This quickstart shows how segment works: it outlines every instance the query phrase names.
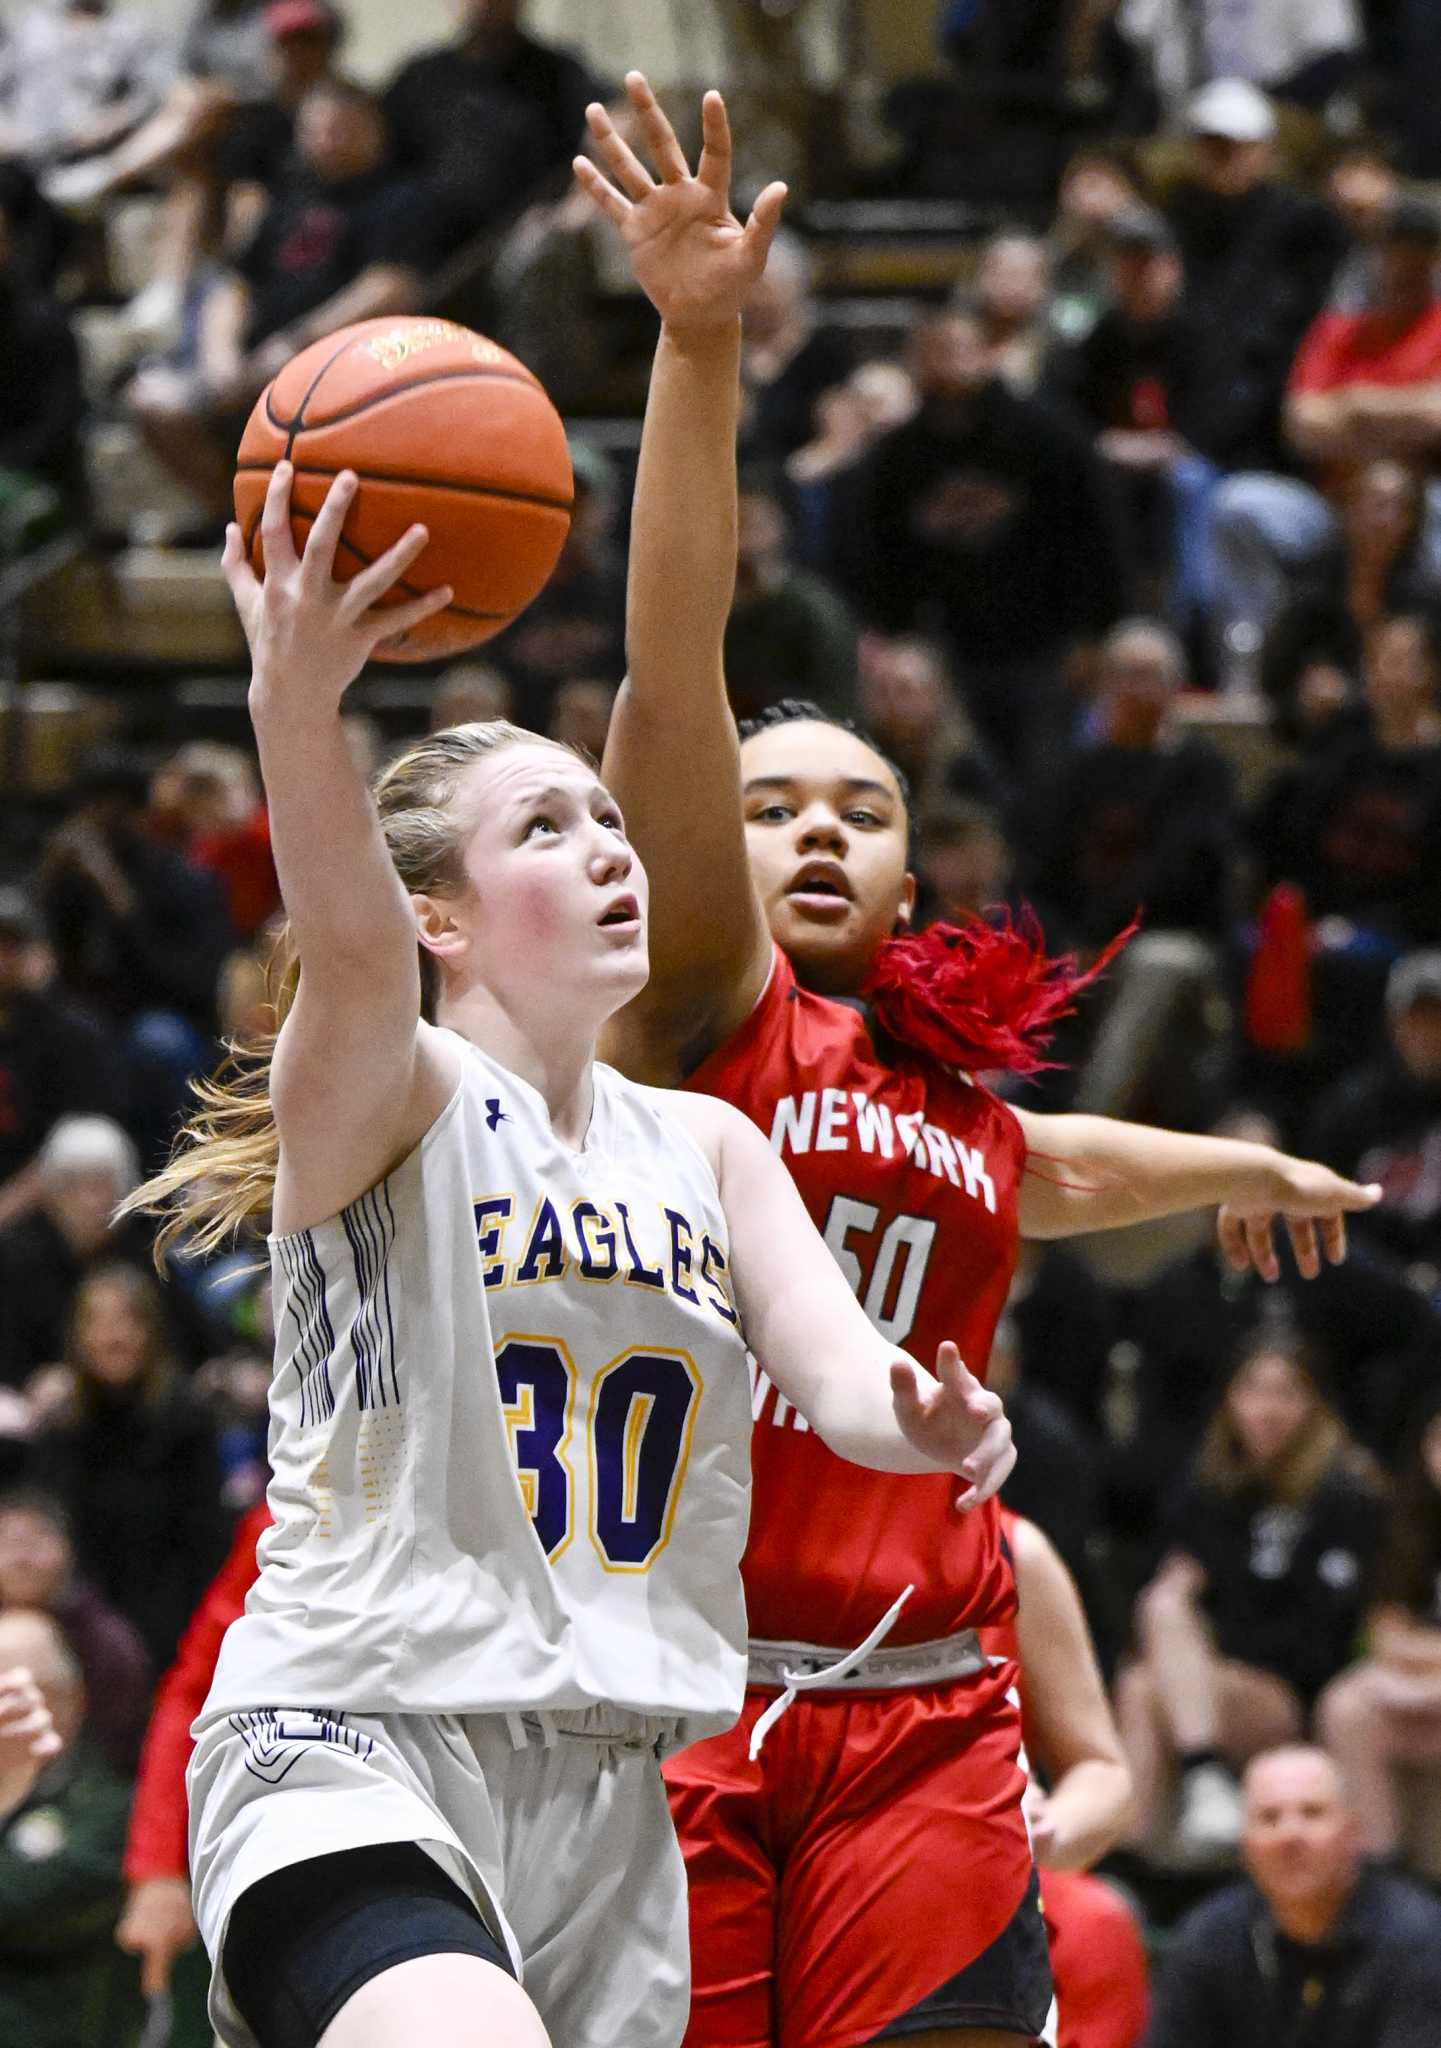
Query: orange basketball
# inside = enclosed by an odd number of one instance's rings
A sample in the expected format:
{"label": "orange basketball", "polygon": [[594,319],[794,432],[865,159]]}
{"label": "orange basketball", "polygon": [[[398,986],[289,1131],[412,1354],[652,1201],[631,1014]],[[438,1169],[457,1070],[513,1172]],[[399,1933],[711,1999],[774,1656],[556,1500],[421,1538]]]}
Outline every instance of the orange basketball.
{"label": "orange basketball", "polygon": [[259,520],[274,464],[288,458],[294,466],[292,526],[300,550],[332,480],[344,468],[360,478],[337,552],[336,573],[343,581],[377,558],[416,521],[427,525],[429,542],[392,601],[447,584],[455,591],[452,604],[377,653],[378,660],[411,661],[454,655],[495,635],[540,592],[557,560],[571,520],[573,481],[564,428],[541,384],[519,361],[491,341],[451,322],[425,317],[368,320],[340,330],[295,356],[260,396],[241,441],[234,492],[237,517],[256,573],[264,573]]}

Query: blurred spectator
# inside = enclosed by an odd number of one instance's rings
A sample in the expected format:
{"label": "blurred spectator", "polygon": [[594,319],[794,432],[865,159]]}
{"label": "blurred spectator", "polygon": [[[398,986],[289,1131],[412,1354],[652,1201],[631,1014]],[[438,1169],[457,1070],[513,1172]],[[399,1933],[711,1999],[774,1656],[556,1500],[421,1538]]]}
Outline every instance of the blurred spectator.
{"label": "blurred spectator", "polygon": [[242,749],[211,742],[192,742],[181,748],[163,767],[151,787],[148,823],[153,835],[177,846],[194,865],[213,874],[225,889],[230,923],[238,937],[249,940],[279,907],[279,891],[270,844],[268,819],[253,758]]}
{"label": "blurred spectator", "polygon": [[232,938],[222,890],[213,877],[153,840],[144,828],[150,781],[139,761],[120,750],[104,749],[89,756],[74,784],[75,808],[46,843],[38,875],[38,896],[55,951],[61,985],[114,1027],[132,1075],[132,1119],[146,1150],[167,1142],[191,1075],[208,1063],[212,1052],[218,974]]}
{"label": "blurred spectator", "polygon": [[18,888],[0,888],[0,1229],[31,1207],[39,1191],[38,1151],[43,1139],[62,1116],[90,1112],[113,1116],[126,1110],[125,1076],[111,1039],[92,1018],[49,985],[41,922],[27,895]]}
{"label": "blurred spectator", "polygon": [[295,353],[349,322],[418,308],[422,274],[435,254],[434,222],[422,189],[399,179],[388,159],[388,138],[380,106],[365,90],[333,77],[313,86],[298,109],[296,175],[275,195],[230,269],[211,283],[193,321],[186,349],[176,361],[144,368],[129,387],[128,402],[154,455],[217,521],[231,508],[234,453],[246,415],[261,390]]}
{"label": "blurred spectator", "polygon": [[139,1178],[136,1149],[120,1126],[102,1116],[65,1116],[52,1127],[38,1155],[37,1198],[33,1211],[0,1232],[0,1383],[18,1387],[36,1370],[59,1359],[74,1292],[86,1271],[122,1257],[142,1269],[150,1260],[148,1232],[132,1218],[116,1226],[111,1221],[116,1204],[132,1191]]}
{"label": "blurred spectator", "polygon": [[82,501],[80,428],[84,413],[78,350],[66,313],[24,268],[18,223],[11,211],[12,198],[0,183],[0,566],[77,514]]}
{"label": "blurred spectator", "polygon": [[543,730],[555,690],[567,679],[579,675],[619,683],[625,672],[625,567],[616,542],[616,479],[609,459],[592,445],[573,441],[574,502],[571,523],[558,560],[544,589],[516,622],[490,643],[490,654],[514,687],[517,716],[523,724]]}
{"label": "blurred spectator", "polygon": [[786,494],[793,509],[797,558],[806,566],[831,575],[840,552],[839,540],[863,490],[864,459],[881,435],[909,419],[915,408],[916,394],[908,372],[901,363],[879,360],[860,365],[840,384],[822,393],[816,402],[813,437],[791,455],[785,465]]}
{"label": "blurred spectator", "polygon": [[1111,971],[1099,1032],[1078,1085],[1077,1101],[1090,1110],[1112,1114],[1150,1114],[1168,1122],[1196,1115],[1196,1105],[1172,1096],[1162,1107],[1147,1091],[1174,1075],[1175,1033],[1183,1006],[1190,1021],[1202,1025],[1205,994],[1215,981],[1216,945],[1227,923],[1230,850],[1235,823],[1231,772],[1208,742],[1179,736],[1171,725],[1171,707],[1187,676],[1176,636],[1156,622],[1139,619],[1118,625],[1104,640],[1099,667],[1096,741],[1074,746],[1035,789],[1033,814],[1025,838],[1032,896],[1070,942],[1094,952],[1141,913],[1146,924]]}
{"label": "blurred spectator", "polygon": [[269,83],[268,40],[265,24],[266,0],[195,0],[181,48],[182,67],[189,76],[223,89],[235,103],[263,99]]}
{"label": "blurred spectator", "polygon": [[1031,1387],[1043,1390],[1094,1437],[1102,1430],[1111,1346],[1115,1335],[1113,1309],[1107,1293],[1082,1258],[1063,1244],[1022,1241],[1008,1297],[1006,1314],[1015,1331],[1023,1378]]}
{"label": "blurred spectator", "polygon": [[[1390,1860],[1400,1856],[1407,1836],[1396,1766],[1425,1771],[1425,1803],[1433,1808],[1441,1785],[1441,1522],[1441,1406],[1434,1399],[1419,1419],[1396,1490],[1374,1590],[1376,1600],[1367,1631],[1367,1657],[1333,1680],[1317,1704],[1317,1728],[1342,1773],[1367,1854]],[[1422,1788],[1411,1787],[1412,1802]]]}
{"label": "blurred spectator", "polygon": [[6,265],[41,294],[54,294],[75,248],[76,230],[66,217],[44,197],[32,170],[17,158],[0,157],[0,213],[6,221],[9,252]]}
{"label": "blurred spectator", "polygon": [[1363,136],[1343,145],[1331,161],[1324,180],[1324,195],[1350,231],[1354,246],[1333,279],[1331,305],[1345,311],[1362,311],[1370,302],[1375,286],[1376,249],[1402,195],[1402,184],[1384,146]]}
{"label": "blurred spectator", "polygon": [[1137,205],[1140,195],[1133,167],[1120,152],[1085,144],[1069,158],[1060,185],[1057,212],[1049,233],[1052,286],[1051,326],[1061,342],[1075,342],[1088,333],[1107,301],[1110,286],[1106,267],[1107,229],[1116,215]]}
{"label": "blurred spectator", "polygon": [[1441,444],[1441,302],[1436,289],[1436,264],[1441,245],[1441,216],[1421,201],[1399,201],[1380,231],[1372,304],[1358,311],[1324,311],[1305,336],[1291,374],[1286,414],[1287,437],[1298,453],[1315,465],[1343,464],[1380,453],[1426,458]]}
{"label": "blurred spectator", "polygon": [[87,1275],[76,1291],[64,1361],[71,1377],[61,1416],[40,1431],[31,1448],[33,1480],[58,1496],[72,1519],[78,1564],[102,1595],[135,1625],[158,1669],[168,1666],[186,1621],[224,1553],[228,1532],[220,1501],[221,1477],[214,1429],[190,1388],[179,1379],[169,1348],[155,1281],[131,1267],[111,1265]]}
{"label": "blurred spectator", "polygon": [[[203,10],[186,41],[184,58],[193,75],[178,85],[161,115],[135,141],[140,150],[149,136],[165,149],[144,175],[165,185],[166,195],[147,283],[124,310],[124,325],[135,350],[172,348],[180,338],[184,318],[195,316],[204,293],[208,258],[246,246],[266,205],[293,168],[296,112],[311,89],[332,74],[344,24],[327,0],[264,0],[266,4]],[[264,72],[253,62],[259,51]]]}
{"label": "blurred spectator", "polygon": [[1268,879],[1295,882],[1304,893],[1313,916],[1325,920],[1316,937],[1335,963],[1330,980],[1317,986],[1317,1011],[1353,1052],[1379,1018],[1381,986],[1389,960],[1408,945],[1441,939],[1441,719],[1437,629],[1429,614],[1415,613],[1380,618],[1365,635],[1362,674],[1369,721],[1361,731],[1346,731],[1295,778],[1286,805],[1268,813],[1269,839],[1260,847]]}
{"label": "blurred spectator", "polygon": [[849,538],[857,554],[849,580],[864,593],[873,617],[889,632],[942,630],[952,642],[966,706],[984,742],[1009,766],[1053,760],[1055,745],[1070,723],[1070,701],[1060,670],[1070,653],[1115,621],[1124,597],[1122,559],[1111,508],[1096,461],[1080,435],[1038,400],[1010,392],[993,371],[975,315],[953,310],[924,320],[912,338],[911,366],[921,404],[914,418],[881,438],[868,462],[866,494]]}
{"label": "blurred spectator", "polygon": [[860,717],[865,731],[907,776],[913,813],[921,815],[950,796],[992,797],[996,794],[995,778],[978,756],[975,736],[961,707],[941,647],[918,636],[891,637],[868,632],[860,643]]}
{"label": "blurred spectator", "polygon": [[811,287],[812,260],[804,242],[783,227],[773,241],[764,271],[744,308],[742,373],[744,401],[741,435],[743,448],[755,459],[782,461],[809,442],[820,396],[845,383],[854,365],[850,346],[835,329],[822,326]]}
{"label": "blurred spectator", "polygon": [[1418,1267],[1423,1284],[1433,1292],[1441,1282],[1441,949],[1405,954],[1390,971],[1386,992],[1387,1042],[1370,1064],[1338,1081],[1316,1104],[1307,1141],[1308,1153],[1360,1182],[1382,1186],[1382,1203],[1351,1223],[1359,1239],[1377,1244],[1408,1265]]}
{"label": "blurred spectator", "polygon": [[998,811],[980,801],[954,798],[933,807],[919,816],[916,864],[920,886],[919,915],[924,921],[961,922],[1012,902],[1015,858]]}
{"label": "blurred spectator", "polygon": [[20,1610],[0,1615],[0,1666],[28,1665],[53,1717],[63,1747],[45,1767],[11,1767],[0,1774],[0,2038],[28,2048],[109,2048],[134,2038],[142,2016],[132,1973],[118,1958],[111,1937],[121,1905],[121,1872],[130,1789],[85,1741],[85,1685],[81,1669],[56,1621],[47,1615]]}
{"label": "blurred spectator", "polygon": [[1216,385],[1214,352],[1198,346],[1198,333],[1183,305],[1184,277],[1173,235],[1162,214],[1139,205],[1115,212],[1100,237],[1110,298],[1086,336],[1052,363],[1052,380],[1058,393],[1076,407],[1095,433],[1125,513],[1130,558],[1158,592],[1166,591],[1174,570],[1171,610],[1183,629],[1197,622],[1211,595],[1208,504],[1218,471],[1206,452],[1215,430],[1217,407],[1227,404],[1227,387]]}
{"label": "blurred spectator", "polygon": [[[1322,1359],[1350,1429],[1380,1459],[1393,1464],[1405,1444],[1417,1401],[1441,1385],[1441,1320],[1430,1303],[1362,1242],[1354,1243],[1344,1266],[1324,1265],[1314,1281],[1305,1281],[1286,1266],[1275,1286],[1230,1271],[1212,1243],[1169,1263],[1115,1309],[1123,1342],[1114,1353],[1106,1400],[1112,1523],[1148,1546],[1158,1519],[1167,1514],[1177,1472],[1189,1464],[1223,1389],[1226,1363],[1256,1324],[1279,1302],[1311,1351]],[[1221,1135],[1274,1144],[1280,1135],[1274,1124],[1252,1112],[1233,1111],[1215,1127]],[[1061,1375],[1062,1365],[1052,1365],[1052,1386]]]}
{"label": "blurred spectator", "polygon": [[145,317],[165,325],[179,317],[181,281],[204,238],[203,214],[212,200],[215,142],[240,104],[265,99],[269,86],[263,0],[200,0],[181,39],[178,71],[157,110],[115,145],[52,171],[47,186],[56,202],[78,213],[91,212],[117,193],[130,187],[159,184],[169,196],[157,246],[151,303]]}
{"label": "blurred spectator", "polygon": [[262,16],[267,36],[268,96],[242,102],[231,112],[216,147],[216,176],[225,197],[225,246],[238,249],[248,240],[269,200],[276,194],[293,166],[297,113],[312,89],[333,78],[336,58],[344,38],[344,21],[327,0],[268,0]]}
{"label": "blurred spectator", "polygon": [[1346,483],[1335,534],[1299,573],[1291,594],[1266,636],[1260,672],[1261,687],[1274,706],[1283,736],[1292,740],[1356,697],[1364,633],[1383,616],[1415,610],[1441,598],[1441,564],[1422,536],[1425,510],[1423,479],[1416,468],[1390,457],[1378,457],[1351,473]]}
{"label": "blurred spectator", "polygon": [[412,57],[386,90],[384,104],[401,170],[427,186],[443,246],[448,249],[520,212],[550,181],[562,179],[585,137],[584,108],[591,100],[607,98],[607,90],[572,54],[533,39],[521,30],[519,0],[463,0],[459,40]]}
{"label": "blurred spectator", "polygon": [[174,1961],[197,1943],[188,1872],[185,1773],[193,1745],[190,1732],[210,1689],[223,1635],[239,1616],[258,1571],[256,1545],[271,1521],[263,1502],[241,1519],[224,1564],[200,1601],[182,1639],[176,1661],[158,1688],[142,1759],[125,1855],[125,1876],[130,1889],[116,1938],[121,1948],[142,1958],[142,1989],[148,1998],[165,1991]]}
{"label": "blurred spectator", "polygon": [[1117,19],[1121,35],[1144,53],[1167,119],[1181,116],[1188,95],[1211,82],[1248,82],[1301,107],[1320,109],[1344,87],[1353,71],[1363,38],[1355,0],[1193,0],[1121,0]]}
{"label": "blurred spectator", "polygon": [[157,108],[170,82],[176,53],[144,10],[133,4],[114,5],[108,0],[35,0],[15,19],[10,41],[7,88],[0,100],[0,148],[18,153],[39,167],[78,161],[115,146]]}
{"label": "blurred spectator", "polygon": [[911,195],[961,198],[1030,215],[1044,210],[1052,200],[1069,141],[1078,130],[1104,117],[1112,85],[1101,41],[1110,9],[1045,0],[948,0],[940,9],[940,42],[953,76],[904,80],[887,98],[886,117],[904,140],[904,159],[888,180],[888,189]]}
{"label": "blurred spectator", "polygon": [[1050,298],[1049,251],[1043,238],[1009,227],[990,236],[980,251],[969,297],[982,326],[994,368],[1012,390],[1026,394],[1034,389],[1039,381],[1051,341],[1048,317]]}
{"label": "blurred spectator", "polygon": [[1356,1814],[1345,1797],[1333,1762],[1319,1749],[1286,1747],[1257,1756],[1246,1775],[1244,1853],[1248,1877],[1195,1908],[1175,1931],[1157,1977],[1145,2048],[1272,2048],[1305,2041],[1309,2048],[1429,2048],[1441,1993],[1441,1904],[1402,1878],[1359,1860]]}
{"label": "blurred spectator", "polygon": [[[1374,295],[1360,311],[1329,310],[1321,314],[1304,338],[1290,375],[1285,412],[1286,438],[1337,495],[1349,468],[1384,455],[1421,464],[1441,443],[1441,305],[1433,278],[1441,238],[1441,216],[1413,200],[1397,205],[1380,235]],[[1322,491],[1293,477],[1262,474],[1237,476],[1220,488],[1215,501],[1218,623],[1224,633],[1240,631],[1258,644],[1283,605],[1288,580],[1317,561],[1336,534],[1336,516]]]}
{"label": "blurred spectator", "polygon": [[1324,203],[1275,177],[1275,115],[1264,95],[1241,79],[1223,79],[1197,93],[1187,110],[1192,139],[1188,174],[1172,190],[1166,209],[1179,246],[1186,280],[1185,306],[1195,331],[1220,358],[1207,375],[1213,389],[1230,400],[1214,409],[1207,452],[1224,468],[1277,466],[1281,404],[1290,367],[1301,337],[1324,303],[1345,245],[1345,227]]}
{"label": "blurred spectator", "polygon": [[550,737],[564,745],[578,749],[598,763],[603,754],[616,694],[616,685],[583,678],[574,678],[562,684],[553,699],[548,731]]}
{"label": "blurred spectator", "polygon": [[857,634],[848,606],[826,582],[793,562],[789,525],[777,489],[761,475],[742,477],[739,499],[735,596],[724,642],[725,671],[731,702],[739,720],[754,716],[771,703],[799,695],[842,717],[854,711],[857,686]]}
{"label": "blurred spectator", "polygon": [[73,1542],[66,1514],[56,1499],[33,1489],[0,1494],[0,1614],[20,1609],[41,1610],[58,1622],[81,1669],[87,1701],[85,1733],[111,1769],[127,1779],[135,1774],[155,1676],[138,1632],[76,1573]]}
{"label": "blurred spectator", "polygon": [[1398,137],[1402,169],[1409,175],[1431,181],[1441,176],[1441,143],[1434,114],[1441,89],[1441,18],[1427,0],[1395,0],[1395,4],[1369,8],[1371,35],[1382,83],[1380,120],[1385,129]]}
{"label": "blurred spectator", "polygon": [[1315,1364],[1296,1335],[1271,1318],[1244,1341],[1189,1481],[1169,1517],[1167,1557],[1135,1607],[1136,1659],[1122,1674],[1117,1693],[1119,1717],[1135,1784],[1140,1836],[1154,1842],[1161,1831],[1173,1769],[1181,1776],[1174,1849],[1185,1861],[1204,1861],[1233,1849],[1240,1828],[1241,1806],[1229,1771],[1269,1746],[1298,1738],[1316,1696],[1347,1662],[1363,1612],[1366,1584],[1380,1534],[1382,1497],[1371,1461],[1354,1444],[1318,1382]]}
{"label": "blurred spectator", "polygon": [[498,668],[483,660],[468,660],[452,664],[440,673],[431,705],[430,730],[437,731],[465,723],[512,719],[515,711],[514,694],[509,680]]}
{"label": "blurred spectator", "polygon": [[1033,1522],[1053,1545],[1071,1576],[1085,1592],[1091,1579],[1087,1543],[1099,1523],[1098,1457],[1081,1423],[1043,1387],[1026,1382],[1018,1331],[1007,1316],[997,1326],[988,1365],[987,1382],[1004,1400],[1018,1451],[1016,1466],[1005,1484],[1003,1497],[1006,1509]]}
{"label": "blurred spectator", "polygon": [[201,1366],[193,1383],[216,1429],[222,1476],[221,1501],[229,1514],[244,1513],[263,1497],[269,1476],[267,1449],[270,1386],[273,1373],[273,1321],[268,1346],[240,1345]]}

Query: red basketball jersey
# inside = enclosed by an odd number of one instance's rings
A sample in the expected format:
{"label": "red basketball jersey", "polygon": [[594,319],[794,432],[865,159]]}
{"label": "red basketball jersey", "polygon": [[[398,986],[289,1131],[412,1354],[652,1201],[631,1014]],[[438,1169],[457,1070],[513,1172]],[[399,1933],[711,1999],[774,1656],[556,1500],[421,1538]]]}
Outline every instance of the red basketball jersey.
{"label": "red basketball jersey", "polygon": [[[1026,1147],[1015,1114],[982,1087],[905,1046],[878,1050],[864,1005],[814,995],[798,986],[789,961],[778,950],[767,989],[747,1021],[694,1072],[687,1085],[735,1104],[763,1130],[790,1171],[817,1226],[879,1331],[931,1370],[941,1341],[953,1339],[970,1369],[982,1377],[1018,1252],[1017,1200]],[[913,1643],[1003,1621],[1014,1611],[1014,1587],[995,1501],[964,1515],[953,1506],[965,1483],[950,1475],[904,1476],[864,1470],[833,1455],[769,1381],[760,1360],[755,1371],[752,1522],[743,1568],[752,1637],[846,1648],[860,1641],[908,1582],[916,1587],[888,1640]]]}

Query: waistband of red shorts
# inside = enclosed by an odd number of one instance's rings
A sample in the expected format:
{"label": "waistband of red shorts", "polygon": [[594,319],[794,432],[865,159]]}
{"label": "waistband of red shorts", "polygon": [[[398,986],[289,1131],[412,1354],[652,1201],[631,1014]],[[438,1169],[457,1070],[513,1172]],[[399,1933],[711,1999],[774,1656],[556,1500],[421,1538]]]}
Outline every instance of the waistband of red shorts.
{"label": "waistband of red shorts", "polygon": [[[988,1669],[993,1661],[986,1655],[976,1631],[963,1631],[932,1642],[876,1648],[859,1665],[838,1677],[833,1687],[819,1685],[808,1692],[903,1689],[976,1675]],[[748,1683],[753,1687],[785,1690],[789,1676],[818,1674],[847,1657],[844,1650],[799,1642],[749,1641]]]}

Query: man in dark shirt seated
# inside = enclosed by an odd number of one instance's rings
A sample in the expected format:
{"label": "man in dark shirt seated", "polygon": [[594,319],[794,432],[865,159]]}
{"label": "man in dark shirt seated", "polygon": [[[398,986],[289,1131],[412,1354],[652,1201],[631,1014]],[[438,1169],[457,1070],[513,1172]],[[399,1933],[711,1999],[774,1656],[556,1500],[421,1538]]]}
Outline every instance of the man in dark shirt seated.
{"label": "man in dark shirt seated", "polygon": [[840,552],[845,580],[874,620],[889,632],[941,632],[950,643],[966,708],[982,739],[1003,764],[1021,772],[1045,762],[1070,723],[1072,700],[1061,673],[1069,655],[1111,625],[1123,608],[1124,576],[1113,508],[1096,458],[1077,427],[1037,399],[1013,394],[998,377],[975,312],[955,308],[925,319],[912,336],[910,363],[920,402],[915,416],[878,440],[858,487],[859,505]]}
{"label": "man in dark shirt seated", "polygon": [[1176,731],[1171,708],[1187,677],[1179,643],[1163,624],[1137,618],[1115,628],[1102,644],[1096,735],[1061,759],[1048,782],[1036,787],[1033,817],[1023,839],[1031,858],[1029,889],[1059,938],[1091,954],[1141,913],[1144,926],[1108,977],[1104,1003],[1089,1008],[1099,1032],[1077,1082],[1076,1105],[1094,1113],[1150,1117],[1195,1128],[1210,1108],[1193,1093],[1204,1062],[1178,1056],[1177,1028],[1203,1031],[1216,965],[1215,948],[1226,921],[1233,801],[1230,767],[1210,745]]}
{"label": "man in dark shirt seated", "polygon": [[300,106],[296,124],[297,172],[263,212],[250,241],[204,299],[198,313],[192,343],[184,359],[143,370],[129,387],[129,402],[152,451],[218,521],[229,508],[235,446],[251,405],[288,359],[311,343],[354,321],[418,308],[422,277],[437,249],[432,209],[422,189],[399,178],[390,162],[387,126],[377,102],[359,86],[332,77],[313,87]]}
{"label": "man in dark shirt seated", "polygon": [[1441,1906],[1418,1886],[1359,1859],[1355,1818],[1346,1807],[1336,1767],[1320,1749],[1297,1747],[1270,1751],[1256,1758],[1246,1775],[1243,1850],[1249,1880],[1227,1888],[1194,1910],[1174,1932],[1157,1978],[1146,2048],[1275,2048],[1305,2040],[1309,2048],[1433,2048],[1441,2000]]}
{"label": "man in dark shirt seated", "polygon": [[448,250],[518,214],[552,178],[562,177],[585,137],[584,108],[608,92],[575,56],[527,36],[519,26],[520,0],[464,0],[460,38],[454,43],[420,53],[403,66],[384,96],[384,110],[393,135],[398,169],[428,186],[442,218],[442,232]]}

